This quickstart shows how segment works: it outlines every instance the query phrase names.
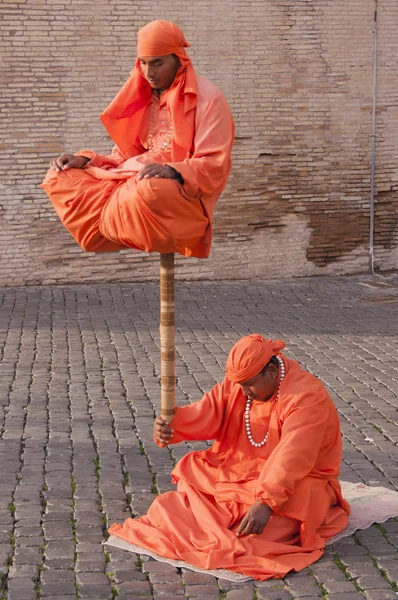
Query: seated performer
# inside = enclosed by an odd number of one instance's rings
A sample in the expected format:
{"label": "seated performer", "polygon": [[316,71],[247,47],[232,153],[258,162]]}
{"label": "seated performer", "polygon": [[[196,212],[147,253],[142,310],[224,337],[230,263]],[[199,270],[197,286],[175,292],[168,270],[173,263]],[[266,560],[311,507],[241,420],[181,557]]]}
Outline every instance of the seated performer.
{"label": "seated performer", "polygon": [[108,532],[126,541],[148,549],[164,557],[181,560],[204,569],[224,568],[259,579],[284,577],[290,570],[299,571],[321,557],[326,541],[346,527],[349,506],[342,496],[338,478],[342,449],[339,419],[335,406],[320,380],[302,369],[296,361],[288,359],[279,352],[286,346],[282,340],[267,340],[256,334],[241,338],[229,353],[224,381],[217,385],[198,402],[178,408],[170,424],[157,417],[154,428],[155,441],[161,446],[186,440],[216,439],[212,447],[204,451],[190,453],[180,460],[171,474],[178,490],[165,493],[156,498],[146,515],[137,519],[127,519],[123,525],[113,524]]}
{"label": "seated performer", "polygon": [[60,219],[83,249],[94,252],[119,250],[127,247],[164,253],[177,252],[187,256],[205,257],[209,255],[212,236],[212,220],[215,204],[226,184],[231,168],[231,156],[234,134],[234,124],[227,101],[217,87],[204,77],[197,75],[184,48],[188,46],[183,33],[175,24],[167,21],[152,21],[138,32],[136,65],[128,80],[100,118],[115,144],[111,155],[105,156],[86,149],[73,155],[65,152],[52,162],[42,185],[50,198]]}

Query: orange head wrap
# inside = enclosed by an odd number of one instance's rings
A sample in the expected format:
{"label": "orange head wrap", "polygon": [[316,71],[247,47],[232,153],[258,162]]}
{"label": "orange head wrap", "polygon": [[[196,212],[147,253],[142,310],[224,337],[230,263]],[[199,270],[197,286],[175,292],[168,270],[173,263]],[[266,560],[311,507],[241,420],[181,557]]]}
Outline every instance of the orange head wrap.
{"label": "orange head wrap", "polygon": [[[194,141],[195,110],[197,103],[197,84],[195,72],[191,62],[184,49],[190,45],[186,42],[183,32],[177,25],[168,21],[158,20],[149,23],[138,31],[137,56],[162,56],[174,54],[179,58],[180,66],[167,95],[167,103],[171,116],[171,120],[173,128],[172,150],[172,161],[181,161],[190,156]],[[114,99],[101,115],[101,119],[108,132],[123,154],[128,158],[138,153],[137,148],[141,145],[137,140],[144,115],[152,99],[152,90],[142,73],[139,58],[127,81]]]}
{"label": "orange head wrap", "polygon": [[226,374],[229,380],[235,383],[246,381],[258,374],[274,355],[278,355],[281,350],[285,347],[285,343],[281,340],[266,339],[258,334],[253,334],[242,338],[234,345],[229,354],[226,367]]}
{"label": "orange head wrap", "polygon": [[159,56],[163,56],[171,54],[175,54],[181,58],[187,57],[184,48],[189,46],[182,31],[178,26],[171,22],[163,20],[157,20],[149,23],[139,30],[137,38],[137,55],[149,57]]}

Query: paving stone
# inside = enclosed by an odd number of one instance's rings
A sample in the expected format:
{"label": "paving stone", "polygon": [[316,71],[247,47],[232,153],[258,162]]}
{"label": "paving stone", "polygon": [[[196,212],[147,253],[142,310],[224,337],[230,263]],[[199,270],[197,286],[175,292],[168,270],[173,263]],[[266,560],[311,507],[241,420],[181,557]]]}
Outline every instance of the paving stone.
{"label": "paving stone", "polygon": [[186,585],[186,592],[189,597],[204,597],[219,598],[219,588],[214,585],[202,585],[199,584],[195,585]]}
{"label": "paving stone", "polygon": [[96,541],[82,541],[78,540],[76,546],[76,551],[80,554],[100,552],[102,551],[102,540],[103,540],[102,536]]}
{"label": "paving stone", "polygon": [[75,582],[75,575],[72,570],[58,569],[53,569],[49,570],[45,569],[42,573],[41,579],[43,583],[57,582],[62,581],[66,581]]}
{"label": "paving stone", "polygon": [[21,578],[11,579],[8,582],[8,598],[11,600],[36,600],[35,584],[31,577],[19,577]]}
{"label": "paving stone", "polygon": [[102,528],[83,525],[81,525],[78,530],[79,543],[92,543],[101,544],[104,538],[104,534],[103,533]]}
{"label": "paving stone", "polygon": [[347,579],[345,573],[339,569],[337,565],[333,562],[331,563],[327,561],[322,560],[310,566],[313,574],[318,581],[322,581],[323,583],[332,582],[330,583],[341,582],[346,582]]}
{"label": "paving stone", "polygon": [[[182,569],[183,574],[183,578],[186,585],[193,585],[200,584],[198,585],[212,584],[216,584],[217,580],[214,576],[203,573],[199,573],[185,569]],[[220,587],[223,580],[219,579]]]}
{"label": "paving stone", "polygon": [[76,587],[74,581],[60,580],[62,581],[50,581],[43,583],[41,593],[43,597],[51,597],[57,595],[76,595]]}
{"label": "paving stone", "polygon": [[47,540],[73,539],[72,524],[67,522],[46,521],[43,526],[46,539]]}
{"label": "paving stone", "polygon": [[364,590],[369,589],[391,589],[391,585],[383,578],[379,572],[375,572],[377,573],[362,576],[358,577],[356,581],[360,588]]}
{"label": "paving stone", "polygon": [[113,571],[114,575],[113,577],[116,583],[120,583],[134,581],[147,581],[147,577],[144,573],[130,569],[117,568]]}
{"label": "paving stone", "polygon": [[108,585],[109,581],[108,577],[105,573],[95,572],[94,573],[90,572],[78,572],[76,578],[79,585],[93,584],[96,585],[100,584],[104,585]]}
{"label": "paving stone", "polygon": [[93,598],[97,599],[104,598],[108,598],[112,595],[111,588],[111,584],[107,583],[106,585],[85,584],[79,586],[79,594],[80,598]]}
{"label": "paving stone", "polygon": [[15,591],[11,589],[11,590],[8,591],[7,599],[10,600],[36,600],[37,596],[35,590],[31,591],[28,587],[27,589],[19,589]]}
{"label": "paving stone", "polygon": [[[158,591],[154,591],[154,595],[153,596],[154,600],[175,600],[176,596],[175,594],[171,593],[171,594],[161,591],[162,590],[156,590]],[[180,596],[178,596],[176,597],[180,598]]]}
{"label": "paving stone", "polygon": [[288,590],[293,597],[298,598],[302,598],[310,596],[321,597],[322,593],[318,586],[315,582],[308,582],[304,583],[296,582],[298,583],[288,585]]}
{"label": "paving stone", "polygon": [[109,600],[110,596],[109,595],[110,592],[106,592],[105,590],[95,589],[97,590],[93,590],[94,595],[90,595],[92,594],[81,596],[84,597],[84,600]]}
{"label": "paving stone", "polygon": [[154,598],[164,594],[167,595],[173,595],[174,597],[179,596],[184,596],[184,589],[181,585],[177,584],[162,584],[158,585],[153,585],[153,592]]}
{"label": "paving stone", "polygon": [[9,567],[9,575],[10,579],[21,578],[34,578],[37,576],[39,568],[37,565],[28,564],[26,565],[13,565]]}
{"label": "paving stone", "polygon": [[[250,597],[253,595],[254,586],[254,582],[248,581],[244,583],[236,583],[232,581],[228,581],[227,579],[219,579],[218,584],[222,592],[228,592],[232,590],[236,590],[237,589],[246,594]],[[255,584],[261,584],[266,582],[260,582],[256,581]]]}
{"label": "paving stone", "polygon": [[385,571],[386,575],[390,581],[397,582],[398,582],[398,555],[396,556],[397,560],[388,559],[386,560],[381,560],[378,562],[378,566]]}
{"label": "paving stone", "polygon": [[164,572],[160,571],[161,572],[153,572],[149,573],[150,582],[153,584],[166,583],[174,583],[181,584],[181,577],[178,573],[168,572],[169,571]]}
{"label": "paving stone", "polygon": [[[279,589],[270,587],[268,588],[259,588],[257,595],[258,600],[291,600],[292,596],[287,589]],[[238,592],[239,594],[239,590],[235,590]]]}
{"label": "paving stone", "polygon": [[323,586],[330,595],[337,592],[343,592],[352,593],[356,591],[356,589],[353,582],[347,581],[338,581],[336,582],[331,581],[323,583]]}
{"label": "paving stone", "polygon": [[43,545],[44,541],[43,537],[33,536],[26,537],[24,536],[20,536],[16,541],[16,548],[25,548],[30,547],[35,548],[39,548]]}
{"label": "paving stone", "polygon": [[42,553],[40,548],[36,547],[17,547],[15,550],[15,563],[18,565],[39,565],[42,563],[43,559]]}
{"label": "paving stone", "polygon": [[374,564],[371,557],[365,556],[364,560],[356,562],[355,564],[347,564],[347,570],[351,578],[357,578],[362,575],[374,572]]}
{"label": "paving stone", "polygon": [[48,542],[45,552],[46,554],[46,560],[74,557],[75,545],[73,540],[64,540],[52,540]]}
{"label": "paving stone", "polygon": [[45,558],[45,562],[44,563],[46,568],[49,569],[57,569],[64,570],[73,569],[74,565],[74,557],[69,557],[67,558],[63,557],[61,558],[57,558],[49,559]]}
{"label": "paving stone", "polygon": [[144,562],[143,569],[143,571],[148,573],[161,572],[176,573],[177,569],[171,565],[168,564],[163,562],[158,562],[153,560],[149,560],[149,561]]}
{"label": "paving stone", "polygon": [[397,598],[397,593],[392,590],[386,590],[376,589],[372,590],[368,589],[369,590],[365,590],[364,594],[366,599],[369,600],[396,600]]}
{"label": "paving stone", "polygon": [[51,600],[71,600],[73,597],[75,600],[76,596],[76,593],[72,594],[60,594],[62,595],[55,594],[50,596]]}
{"label": "paving stone", "polygon": [[[131,593],[127,591],[127,592],[120,591],[117,596],[118,600],[142,600],[146,598],[152,598],[152,596],[139,595],[131,594]],[[162,600],[166,600],[168,599],[164,596]]]}
{"label": "paving stone", "polygon": [[362,600],[366,597],[361,593],[357,591],[355,592],[340,592],[328,594],[327,599],[330,600],[358,600],[362,599]]}
{"label": "paving stone", "polygon": [[124,582],[117,585],[119,592],[129,593],[139,595],[151,595],[151,587],[148,581],[130,581],[128,582]]}
{"label": "paving stone", "polygon": [[43,533],[42,529],[39,525],[35,526],[26,526],[25,524],[21,527],[22,523],[17,521],[15,529],[15,534],[16,538],[20,537],[21,536],[27,537],[29,536],[39,538],[37,537],[42,537]]}
{"label": "paving stone", "polygon": [[392,532],[398,533],[398,521],[396,520],[391,519],[387,521],[382,525],[382,526],[387,533],[387,536],[389,536],[389,533]]}

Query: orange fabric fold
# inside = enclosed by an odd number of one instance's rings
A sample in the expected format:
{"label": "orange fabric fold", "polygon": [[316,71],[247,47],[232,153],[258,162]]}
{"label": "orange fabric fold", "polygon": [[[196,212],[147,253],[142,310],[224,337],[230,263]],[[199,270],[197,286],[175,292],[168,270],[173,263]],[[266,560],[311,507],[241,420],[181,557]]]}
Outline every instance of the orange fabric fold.
{"label": "orange fabric fold", "polygon": [[[173,22],[157,20],[150,23],[138,31],[137,56],[159,56],[174,54],[179,58],[181,65],[171,86],[168,91],[168,104],[173,125],[173,137],[171,149],[173,162],[181,161],[189,157],[193,150],[195,127],[195,109],[197,105],[197,83],[194,68],[184,48],[188,46],[183,33]],[[137,58],[135,68],[131,73],[129,78],[114,99],[101,115],[101,119],[109,134],[126,158],[137,155],[140,150],[139,133],[146,110],[152,99],[152,90],[142,73],[139,59]]]}
{"label": "orange fabric fold", "polygon": [[128,247],[148,252],[156,251],[165,253],[178,252],[189,257],[195,248],[205,236],[209,226],[209,222],[198,199],[187,201],[181,193],[181,187],[175,180],[151,178],[137,181],[135,177],[131,177],[126,180],[104,178],[96,180],[91,174],[96,168],[91,166],[90,170],[71,169],[60,173],[50,170],[41,186],[50,197],[60,219],[71,234],[83,249],[89,252],[103,252],[116,251]]}
{"label": "orange fabric fold", "polygon": [[244,382],[258,374],[267,363],[285,347],[285,343],[281,340],[266,339],[258,334],[252,334],[242,338],[234,345],[229,354],[226,367],[226,376],[233,382]]}
{"label": "orange fabric fold", "polygon": [[[145,516],[112,525],[108,532],[126,541],[149,549],[162,556],[186,561],[198,567],[208,569],[223,568],[261,580],[284,577],[290,570],[299,571],[321,557],[326,541],[346,527],[349,506],[342,496],[338,477],[342,453],[342,444],[337,410],[323,385],[317,378],[303,370],[296,361],[284,358],[286,373],[276,401],[276,394],[267,402],[253,401],[250,413],[250,425],[255,440],[262,440],[265,432],[269,433],[267,444],[258,449],[248,441],[244,422],[246,401],[240,386],[226,378],[196,403],[178,408],[171,423],[174,433],[170,443],[192,440],[216,439],[210,449],[188,453],[179,461],[172,473],[172,479],[178,489],[158,496]],[[239,538],[235,535],[241,520],[255,501],[265,502],[274,511],[262,534]]]}

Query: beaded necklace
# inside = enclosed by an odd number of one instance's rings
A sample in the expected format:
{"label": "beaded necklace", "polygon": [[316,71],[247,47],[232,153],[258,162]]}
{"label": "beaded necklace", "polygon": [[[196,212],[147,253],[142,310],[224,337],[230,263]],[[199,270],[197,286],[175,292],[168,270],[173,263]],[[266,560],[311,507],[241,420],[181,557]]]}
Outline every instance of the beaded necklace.
{"label": "beaded necklace", "polygon": [[[248,396],[246,404],[245,415],[245,423],[247,436],[251,444],[255,447],[259,448],[265,445],[268,439],[269,432],[268,430],[264,438],[261,442],[255,442],[251,431],[250,422],[250,411],[251,407],[252,399]],[[280,387],[283,380],[285,376],[285,367],[282,357],[276,356],[280,366],[281,374],[278,386],[275,402],[279,399]]]}

